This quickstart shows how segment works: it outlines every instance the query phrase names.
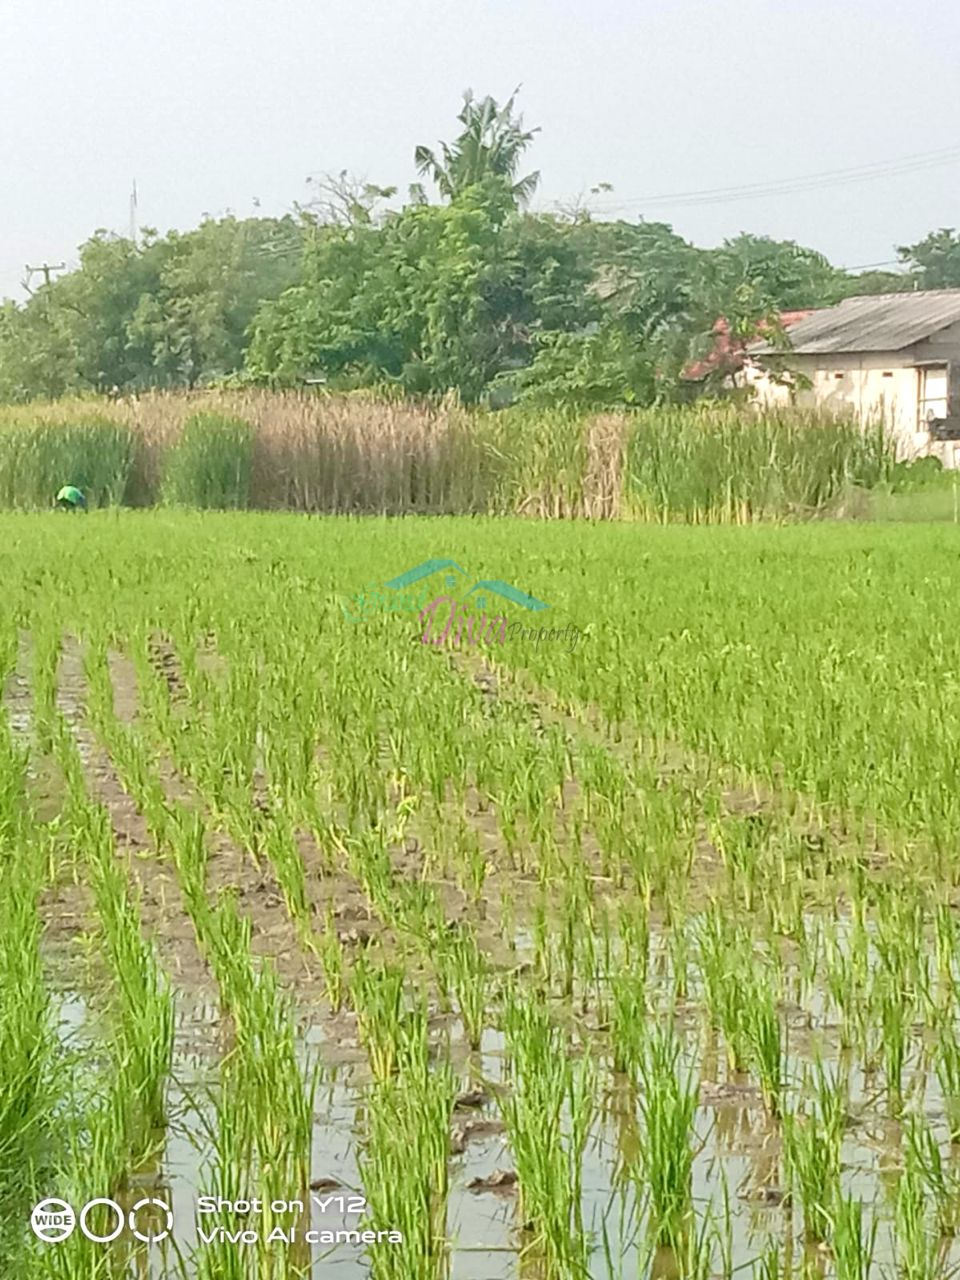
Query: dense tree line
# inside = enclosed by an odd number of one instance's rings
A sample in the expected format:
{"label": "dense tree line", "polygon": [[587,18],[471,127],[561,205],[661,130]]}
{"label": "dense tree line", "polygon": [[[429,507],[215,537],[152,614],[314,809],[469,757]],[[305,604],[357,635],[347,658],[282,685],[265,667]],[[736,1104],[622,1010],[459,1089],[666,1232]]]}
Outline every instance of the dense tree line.
{"label": "dense tree line", "polygon": [[453,142],[415,148],[416,169],[436,188],[436,203],[418,182],[399,211],[384,207],[396,190],[352,181],[345,173],[319,182],[314,202],[282,218],[209,219],[187,233],[146,231],[135,241],[99,231],[81,247],[79,267],[36,290],[26,303],[0,307],[0,400],[15,401],[91,390],[128,392],[153,387],[192,387],[226,379],[287,386],[319,379],[340,387],[393,386],[412,394],[441,394],[454,389],[468,402],[514,399],[592,404],[645,404],[690,394],[679,372],[710,347],[713,322],[722,314],[735,337],[748,338],[786,309],[826,306],[854,293],[960,286],[960,236],[946,228],[897,251],[907,271],[851,276],[797,243],[743,234],[710,251],[694,247],[662,222],[598,221],[583,210],[538,215],[527,209],[540,175],[520,172],[536,130],[525,130],[512,98],[505,106],[467,94]]}

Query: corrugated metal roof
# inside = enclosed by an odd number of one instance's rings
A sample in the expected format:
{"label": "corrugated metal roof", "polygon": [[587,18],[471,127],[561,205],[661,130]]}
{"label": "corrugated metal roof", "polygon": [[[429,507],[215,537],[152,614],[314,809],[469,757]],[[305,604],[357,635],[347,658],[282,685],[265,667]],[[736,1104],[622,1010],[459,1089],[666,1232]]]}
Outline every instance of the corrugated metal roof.
{"label": "corrugated metal roof", "polygon": [[[792,327],[789,333],[789,349],[799,354],[836,353],[875,351],[899,351],[960,320],[960,288],[867,296],[849,298],[834,307],[817,311]],[[778,348],[766,341],[750,345],[750,354],[768,354],[778,352]]]}

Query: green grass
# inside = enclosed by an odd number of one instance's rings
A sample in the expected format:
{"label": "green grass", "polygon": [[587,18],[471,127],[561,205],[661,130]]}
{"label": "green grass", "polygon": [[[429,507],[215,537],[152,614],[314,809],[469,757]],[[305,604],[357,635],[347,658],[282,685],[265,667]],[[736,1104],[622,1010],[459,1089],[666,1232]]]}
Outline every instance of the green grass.
{"label": "green grass", "polygon": [[90,507],[113,505],[124,502],[136,446],[133,435],[127,427],[91,413],[67,425],[52,425],[41,421],[0,427],[0,507],[28,509],[52,507],[57,491],[65,484],[74,484],[83,491]]}
{"label": "green grass", "polygon": [[180,437],[166,455],[161,493],[164,501],[173,505],[222,510],[244,508],[248,505],[253,454],[253,427],[245,420],[207,412],[195,414],[186,420]]}
{"label": "green grass", "polygon": [[[171,510],[0,515],[0,669],[5,687],[0,746],[0,982],[0,1185],[11,1220],[23,1225],[15,1184],[111,1195],[184,1118],[170,1100],[181,1073],[173,1008],[181,955],[155,921],[160,894],[206,963],[217,1032],[196,1026],[211,1078],[194,1084],[206,1128],[194,1134],[207,1187],[283,1198],[342,1168],[316,1167],[317,1060],[341,1088],[341,1051],[352,1054],[348,1115],[319,1159],[349,1151],[375,1227],[403,1230],[405,1246],[359,1254],[369,1275],[447,1277],[487,1223],[504,1252],[484,1273],[550,1277],[633,1275],[645,1250],[686,1275],[779,1274],[795,1230],[833,1259],[837,1275],[862,1280],[877,1266],[920,1278],[936,1274],[958,1222],[958,971],[960,640],[960,527],[855,523],[705,528],[474,519],[323,519]],[[430,558],[453,559],[473,581],[503,579],[550,603],[546,617],[584,632],[577,648],[516,640],[484,654],[423,646],[416,616],[387,613],[348,623],[340,599]],[[67,1081],[53,1031],[53,987],[44,921],[79,915],[71,972],[93,977],[98,1022],[81,1084]],[[213,1250],[187,1275],[293,1280],[304,1254]],[[517,1177],[501,1214],[462,1184],[497,1167]],[[81,1243],[50,1253],[42,1274],[73,1280],[96,1272]],[[752,1235],[740,1229],[756,1198],[768,1227]],[[136,810],[150,840],[120,838]],[[486,1106],[453,1100],[482,1088]]]}

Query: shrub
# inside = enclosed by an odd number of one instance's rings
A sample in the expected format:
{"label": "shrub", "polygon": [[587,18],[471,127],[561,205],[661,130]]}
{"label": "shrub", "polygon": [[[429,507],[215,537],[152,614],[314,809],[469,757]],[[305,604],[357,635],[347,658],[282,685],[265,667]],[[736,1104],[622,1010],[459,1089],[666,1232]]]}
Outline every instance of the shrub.
{"label": "shrub", "polygon": [[200,508],[224,509],[243,508],[248,506],[253,448],[253,428],[247,420],[210,412],[199,412],[187,419],[178,442],[171,449],[167,459],[162,490],[163,500],[169,503]]}

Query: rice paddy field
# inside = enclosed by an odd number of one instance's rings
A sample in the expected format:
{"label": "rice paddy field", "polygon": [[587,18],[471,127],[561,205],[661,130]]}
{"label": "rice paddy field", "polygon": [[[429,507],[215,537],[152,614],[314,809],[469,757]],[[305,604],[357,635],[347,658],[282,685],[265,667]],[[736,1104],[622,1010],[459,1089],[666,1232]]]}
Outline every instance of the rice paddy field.
{"label": "rice paddy field", "polygon": [[[0,1275],[58,1280],[179,1277],[213,1280],[332,1276],[350,1280],[563,1280],[650,1277],[945,1277],[960,1260],[960,926],[960,528],[953,524],[672,527],[451,517],[394,519],[103,510],[86,515],[0,514]],[[386,584],[431,560],[446,562],[405,592]],[[428,601],[443,594],[461,602],[445,631]]]}

